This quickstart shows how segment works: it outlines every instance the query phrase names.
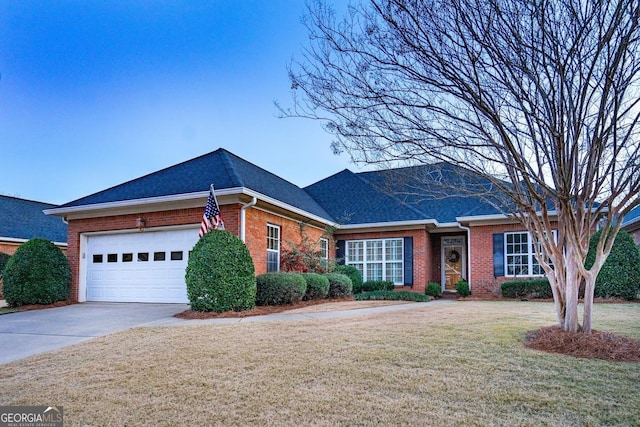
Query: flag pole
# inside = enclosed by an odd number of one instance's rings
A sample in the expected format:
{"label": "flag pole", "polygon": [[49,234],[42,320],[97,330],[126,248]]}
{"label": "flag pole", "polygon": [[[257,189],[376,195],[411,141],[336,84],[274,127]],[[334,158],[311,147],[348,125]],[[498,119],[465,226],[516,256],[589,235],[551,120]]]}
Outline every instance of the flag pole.
{"label": "flag pole", "polygon": [[[218,202],[215,192],[214,184],[212,183],[210,186],[210,190],[213,195],[213,196],[216,206],[218,206],[218,210],[220,211],[220,205]],[[216,228],[216,229],[220,230],[224,230],[224,223],[223,218],[221,212],[219,215],[220,221],[219,219],[219,223]]]}

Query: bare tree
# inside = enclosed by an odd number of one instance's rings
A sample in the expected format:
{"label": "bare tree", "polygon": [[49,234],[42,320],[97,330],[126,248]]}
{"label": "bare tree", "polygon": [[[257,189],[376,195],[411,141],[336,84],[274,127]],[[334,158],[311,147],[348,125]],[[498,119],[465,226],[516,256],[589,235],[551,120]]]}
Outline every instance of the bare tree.
{"label": "bare tree", "polygon": [[[552,285],[559,325],[566,331],[578,332],[578,292],[581,282],[586,284],[583,331],[590,332],[595,279],[609,253],[624,215],[640,203],[640,152],[639,131],[640,73],[639,34],[640,2],[636,0],[375,0],[352,6],[341,20],[322,0],[310,5],[305,21],[311,37],[302,61],[293,61],[289,69],[295,105],[282,115],[319,119],[334,136],[333,150],[347,152],[355,162],[373,163],[390,161],[429,165],[439,161],[460,166],[488,181],[505,199],[493,199],[505,214],[518,219],[539,242],[537,257]],[[596,261],[590,269],[583,267],[590,237],[600,221],[604,229],[597,247]]]}

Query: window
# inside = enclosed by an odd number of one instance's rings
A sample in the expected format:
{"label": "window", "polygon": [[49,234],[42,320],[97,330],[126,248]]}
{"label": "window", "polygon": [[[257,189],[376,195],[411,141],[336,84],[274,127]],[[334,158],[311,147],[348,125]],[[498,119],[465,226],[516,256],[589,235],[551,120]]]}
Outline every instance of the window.
{"label": "window", "polygon": [[183,252],[181,251],[172,251],[170,255],[170,259],[173,261],[183,260]]}
{"label": "window", "polygon": [[123,253],[122,256],[122,262],[132,262],[133,258],[133,253]]}
{"label": "window", "polygon": [[137,254],[137,258],[138,262],[147,262],[149,259],[149,253],[147,252],[140,252]]}
{"label": "window", "polygon": [[267,224],[267,272],[272,272],[279,271],[280,259],[280,227],[275,225]]}
{"label": "window", "polygon": [[166,257],[166,253],[164,252],[154,252],[154,256],[153,260],[156,261],[165,261]]}
{"label": "window", "polygon": [[[505,233],[505,238],[506,276],[540,276],[545,274],[543,268],[535,257],[534,240],[528,232],[515,232],[511,233]],[[537,242],[539,251],[542,251],[541,243]],[[554,231],[554,238],[557,233]]]}
{"label": "window", "polygon": [[328,268],[329,250],[329,243],[328,239],[322,238],[320,240],[320,250],[321,264],[324,269]]}
{"label": "window", "polygon": [[363,281],[376,280],[387,280],[399,285],[404,283],[403,270],[404,261],[403,258],[403,239],[385,239],[381,240],[346,241],[346,264],[351,265],[359,269],[363,276]]}
{"label": "window", "polygon": [[118,255],[114,253],[112,254],[107,254],[107,262],[109,263],[113,263],[117,262],[118,258]]}
{"label": "window", "polygon": [[103,255],[101,254],[94,254],[93,257],[93,263],[102,263],[103,261]]}

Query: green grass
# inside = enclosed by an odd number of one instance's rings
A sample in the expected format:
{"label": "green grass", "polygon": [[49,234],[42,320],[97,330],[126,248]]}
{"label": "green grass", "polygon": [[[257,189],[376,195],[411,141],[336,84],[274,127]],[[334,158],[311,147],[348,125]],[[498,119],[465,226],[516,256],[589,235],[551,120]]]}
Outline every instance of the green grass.
{"label": "green grass", "polygon": [[[553,304],[535,302],[468,302],[423,305],[419,308],[392,313],[341,319],[134,329],[2,366],[0,373],[0,402],[5,405],[48,404],[64,405],[66,425],[424,425],[447,426],[562,426],[637,425],[640,415],[640,367],[638,363],[608,362],[544,353],[524,348],[521,341],[527,331],[554,324]],[[640,339],[640,304],[599,304],[594,307],[595,328]]]}
{"label": "green grass", "polygon": [[3,307],[1,308],[0,309],[0,315],[16,312],[19,310],[16,308],[7,307]]}

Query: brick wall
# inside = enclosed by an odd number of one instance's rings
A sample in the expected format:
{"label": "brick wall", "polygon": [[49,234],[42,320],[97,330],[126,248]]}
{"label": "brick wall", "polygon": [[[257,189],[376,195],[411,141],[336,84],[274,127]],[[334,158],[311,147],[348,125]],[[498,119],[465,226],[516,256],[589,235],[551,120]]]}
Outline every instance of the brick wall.
{"label": "brick wall", "polygon": [[525,231],[524,227],[520,224],[504,224],[500,225],[478,226],[471,227],[471,259],[471,283],[473,296],[478,297],[488,297],[500,295],[500,284],[509,279],[503,276],[497,277],[494,276],[493,256],[493,234],[514,231]]}
{"label": "brick wall", "polygon": [[[254,262],[256,275],[262,274],[267,272],[267,228],[268,224],[274,225],[280,227],[280,234],[281,250],[288,249],[290,244],[297,245],[301,244],[304,232],[311,241],[315,242],[324,236],[325,230],[308,225],[304,226],[304,231],[301,231],[300,222],[295,220],[278,215],[256,208],[249,208],[246,213],[245,241]],[[330,245],[329,254],[335,253],[331,248],[333,245],[330,238]]]}

